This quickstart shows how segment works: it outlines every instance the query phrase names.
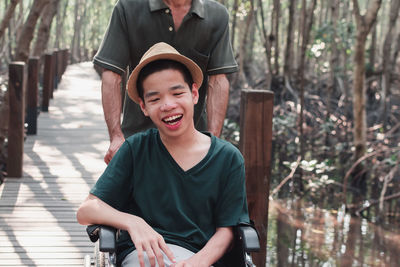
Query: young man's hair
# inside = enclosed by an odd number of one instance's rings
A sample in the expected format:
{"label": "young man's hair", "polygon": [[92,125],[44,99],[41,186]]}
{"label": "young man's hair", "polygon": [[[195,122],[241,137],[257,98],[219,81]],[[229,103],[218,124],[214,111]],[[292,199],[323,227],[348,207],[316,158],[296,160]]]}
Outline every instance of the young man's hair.
{"label": "young man's hair", "polygon": [[165,70],[170,69],[179,71],[183,76],[184,80],[188,85],[191,91],[192,89],[193,79],[191,74],[185,65],[179,62],[173,60],[165,59],[160,59],[162,60],[157,60],[150,63],[143,67],[138,76],[137,83],[137,88],[139,97],[144,101],[143,93],[144,91],[143,86],[143,82],[147,77],[156,72]]}

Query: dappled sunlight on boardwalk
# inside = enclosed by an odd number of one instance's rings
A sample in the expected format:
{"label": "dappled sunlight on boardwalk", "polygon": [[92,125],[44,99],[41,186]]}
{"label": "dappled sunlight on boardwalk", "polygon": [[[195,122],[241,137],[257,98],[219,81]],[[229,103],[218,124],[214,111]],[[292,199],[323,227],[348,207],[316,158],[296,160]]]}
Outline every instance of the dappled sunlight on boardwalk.
{"label": "dappled sunlight on boardwalk", "polygon": [[28,136],[24,146],[24,178],[7,178],[4,184],[0,186],[0,266],[82,266],[84,255],[92,252],[93,245],[89,241],[85,233],[85,227],[81,226],[76,222],[75,213],[78,206],[87,195],[89,190],[106,166],[102,159],[108,146],[108,136],[103,116],[101,102],[100,81],[91,63],[82,63],[69,66],[51,101],[48,114],[41,112],[38,121],[38,132],[36,136]]}

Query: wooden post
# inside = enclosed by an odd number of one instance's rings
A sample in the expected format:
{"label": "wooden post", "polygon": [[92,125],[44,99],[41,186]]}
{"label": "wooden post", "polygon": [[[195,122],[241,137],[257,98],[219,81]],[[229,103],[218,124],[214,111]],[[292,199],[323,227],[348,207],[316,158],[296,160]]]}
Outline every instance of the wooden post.
{"label": "wooden post", "polygon": [[58,50],[57,53],[57,84],[58,86],[61,81],[63,72],[63,70],[62,72],[63,64],[63,52],[62,50]]}
{"label": "wooden post", "polygon": [[266,252],[267,240],[269,191],[271,167],[270,165],[271,157],[273,102],[273,93],[269,91],[255,90],[242,90],[241,98],[240,125],[240,148],[245,160],[247,197],[250,217],[255,223],[255,225],[260,235],[260,240],[261,252],[253,254],[253,259],[256,266],[266,266]]}
{"label": "wooden post", "polygon": [[68,49],[64,49],[63,52],[63,64],[62,73],[64,73],[68,65],[69,51]]}
{"label": "wooden post", "polygon": [[25,106],[25,95],[27,75],[25,64],[24,62],[14,62],[9,65],[9,104],[10,108],[9,117],[8,140],[8,150],[7,169],[8,177],[22,177],[23,154],[24,138],[24,128]]}
{"label": "wooden post", "polygon": [[51,89],[50,98],[53,99],[53,94],[58,85],[57,82],[57,53],[55,50],[52,54],[52,85]]}
{"label": "wooden post", "polygon": [[[54,83],[53,90],[57,89],[58,87],[59,75],[58,71],[59,71],[58,67],[59,63],[59,50],[55,50],[53,53],[54,61],[54,63],[53,68],[54,66],[53,74],[54,78]],[[53,96],[52,97],[53,99]]]}
{"label": "wooden post", "polygon": [[39,57],[34,57],[29,59],[28,68],[28,81],[27,104],[27,118],[26,120],[28,125],[27,134],[37,134],[37,118],[38,112],[37,108],[38,102],[38,95],[39,65]]}
{"label": "wooden post", "polygon": [[42,107],[42,111],[47,112],[48,112],[49,103],[52,89],[53,85],[53,69],[52,65],[53,58],[51,53],[47,54],[45,54],[44,71],[43,76],[43,86]]}

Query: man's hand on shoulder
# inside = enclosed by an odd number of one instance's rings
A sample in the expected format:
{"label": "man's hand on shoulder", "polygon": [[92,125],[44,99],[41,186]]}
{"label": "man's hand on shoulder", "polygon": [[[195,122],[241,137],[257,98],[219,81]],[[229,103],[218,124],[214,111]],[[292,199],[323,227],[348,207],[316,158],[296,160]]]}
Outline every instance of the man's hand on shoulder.
{"label": "man's hand on shoulder", "polygon": [[110,145],[106,154],[104,157],[104,160],[106,164],[109,164],[112,158],[124,142],[125,140],[123,136],[117,136],[119,137],[115,137],[110,141]]}
{"label": "man's hand on shoulder", "polygon": [[120,89],[121,83],[121,75],[109,70],[104,70],[102,74],[102,102],[105,120],[107,127],[110,139],[110,146],[103,160],[108,164],[111,160],[114,155],[124,141],[124,137],[120,127],[120,120],[122,101]]}

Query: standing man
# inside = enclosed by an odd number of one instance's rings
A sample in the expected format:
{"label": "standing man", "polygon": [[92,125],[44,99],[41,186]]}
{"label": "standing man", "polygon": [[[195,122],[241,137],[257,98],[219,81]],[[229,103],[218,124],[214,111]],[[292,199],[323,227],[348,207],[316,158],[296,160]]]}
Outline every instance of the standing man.
{"label": "standing man", "polygon": [[237,71],[238,67],[234,58],[229,38],[229,16],[225,7],[214,0],[119,0],[114,8],[105,36],[98,52],[94,58],[94,63],[104,69],[102,76],[102,98],[104,114],[110,137],[110,146],[104,158],[107,164],[127,137],[137,132],[154,127],[153,123],[142,114],[139,105],[135,104],[129,97],[125,97],[122,124],[121,126],[120,115],[122,105],[120,92],[121,76],[125,71],[128,64],[132,69],[137,65],[142,55],[154,44],[160,42],[165,42],[173,46],[182,54],[190,58],[199,65],[204,74],[204,82],[201,89],[198,103],[195,107],[194,121],[197,130],[207,130],[216,136],[220,136],[227,108],[229,93],[229,83],[225,75]]}

